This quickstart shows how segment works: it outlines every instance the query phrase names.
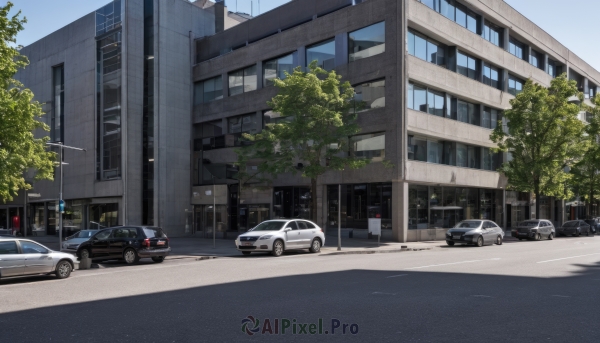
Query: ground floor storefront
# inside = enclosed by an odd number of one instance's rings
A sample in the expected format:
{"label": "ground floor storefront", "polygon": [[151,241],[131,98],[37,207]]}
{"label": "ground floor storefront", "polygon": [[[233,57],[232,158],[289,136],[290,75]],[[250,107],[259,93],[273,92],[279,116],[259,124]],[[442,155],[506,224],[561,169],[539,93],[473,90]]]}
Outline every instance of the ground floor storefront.
{"label": "ground floor storefront", "polygon": [[[0,229],[7,228],[12,233],[16,232],[30,236],[58,235],[59,219],[57,213],[58,200],[41,200],[28,203],[25,210],[25,205],[12,205],[0,206]],[[93,199],[65,200],[65,210],[63,216],[63,236],[65,237],[83,229],[98,229],[118,225],[120,221],[120,199],[115,198],[105,199]]]}

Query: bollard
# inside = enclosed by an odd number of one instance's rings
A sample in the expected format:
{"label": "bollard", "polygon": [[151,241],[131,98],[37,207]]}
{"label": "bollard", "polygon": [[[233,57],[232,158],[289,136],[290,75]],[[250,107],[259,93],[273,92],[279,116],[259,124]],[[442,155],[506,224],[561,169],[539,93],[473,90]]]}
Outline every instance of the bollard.
{"label": "bollard", "polygon": [[89,269],[91,268],[92,260],[89,258],[81,258],[79,262],[79,268],[80,270]]}

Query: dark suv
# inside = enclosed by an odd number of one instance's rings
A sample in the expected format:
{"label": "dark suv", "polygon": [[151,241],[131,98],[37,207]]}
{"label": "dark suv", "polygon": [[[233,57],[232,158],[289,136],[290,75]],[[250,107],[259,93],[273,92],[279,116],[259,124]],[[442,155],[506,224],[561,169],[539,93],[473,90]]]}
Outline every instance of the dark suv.
{"label": "dark suv", "polygon": [[90,239],[79,246],[76,254],[79,259],[90,258],[95,261],[118,259],[122,259],[128,264],[133,264],[138,262],[140,258],[151,258],[155,262],[161,263],[170,253],[169,240],[160,227],[136,226],[123,226],[121,227],[114,227],[101,230],[94,235]]}

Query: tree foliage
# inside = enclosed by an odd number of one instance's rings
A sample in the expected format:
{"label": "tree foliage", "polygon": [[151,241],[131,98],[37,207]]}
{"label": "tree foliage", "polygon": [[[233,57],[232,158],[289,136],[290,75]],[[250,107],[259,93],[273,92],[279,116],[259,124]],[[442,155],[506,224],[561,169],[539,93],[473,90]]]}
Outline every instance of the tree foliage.
{"label": "tree foliage", "polygon": [[571,166],[581,158],[587,146],[584,135],[585,124],[578,119],[579,105],[568,100],[574,96],[583,99],[574,80],[567,80],[566,73],[552,80],[550,87],[545,87],[527,80],[522,92],[510,101],[511,109],[504,112],[504,117],[507,121],[508,133],[505,133],[502,126],[498,126],[489,137],[503,151],[510,151],[513,160],[503,164],[499,170],[507,176],[510,189],[525,192],[534,192],[536,199],[536,212],[539,216],[540,195],[565,197],[565,187],[572,175],[565,171],[565,167]]}
{"label": "tree foliage", "polygon": [[306,73],[298,68],[291,74],[286,73],[285,79],[275,79],[275,85],[278,89],[278,94],[267,104],[282,117],[277,123],[267,125],[260,134],[245,134],[244,138],[253,143],[238,150],[240,167],[245,169],[245,163],[249,160],[259,161],[258,170],[262,175],[275,176],[286,173],[301,173],[302,177],[311,178],[311,192],[312,196],[311,207],[312,218],[316,221],[316,186],[318,177],[331,170],[357,169],[366,165],[370,161],[355,156],[349,152],[348,138],[360,132],[360,128],[356,123],[356,116],[353,103],[354,91],[348,82],[341,82],[341,77],[333,71],[327,72],[312,62]]}
{"label": "tree foliage", "polygon": [[600,199],[600,142],[599,138],[600,134],[600,97],[596,96],[594,100],[595,107],[585,105],[584,109],[592,115],[587,118],[588,124],[585,130],[587,147],[586,151],[581,160],[575,163],[571,171],[572,179],[570,183],[571,189],[582,195],[588,206],[588,214],[591,215],[592,211],[593,202]]}
{"label": "tree foliage", "polygon": [[14,4],[9,2],[4,6],[0,7],[0,200],[5,201],[13,199],[19,189],[27,189],[31,187],[24,178],[24,173],[30,168],[36,170],[36,179],[53,179],[53,167],[54,153],[46,151],[45,143],[48,139],[47,137],[39,139],[34,138],[33,131],[39,128],[49,131],[48,126],[36,119],[43,115],[41,106],[37,101],[33,101],[33,93],[19,82],[13,78],[18,70],[27,66],[29,62],[25,56],[20,55],[19,50],[10,44],[16,44],[16,34],[22,30],[26,19],[19,19],[20,12],[9,18],[9,12]]}

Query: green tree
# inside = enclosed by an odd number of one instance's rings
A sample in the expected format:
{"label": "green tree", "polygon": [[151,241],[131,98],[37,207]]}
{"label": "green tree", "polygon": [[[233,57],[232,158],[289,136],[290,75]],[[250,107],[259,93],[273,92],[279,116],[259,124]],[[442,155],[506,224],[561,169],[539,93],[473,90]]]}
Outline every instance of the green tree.
{"label": "green tree", "polygon": [[264,175],[275,176],[286,173],[296,174],[300,172],[302,176],[311,180],[311,217],[316,222],[317,213],[316,192],[318,178],[328,171],[361,168],[370,162],[349,152],[348,138],[360,132],[360,128],[356,123],[356,116],[353,103],[354,91],[348,82],[341,82],[341,77],[333,71],[327,72],[312,62],[306,73],[297,67],[292,74],[286,73],[285,79],[275,79],[275,85],[278,89],[278,94],[267,104],[283,118],[274,124],[268,124],[262,132],[254,135],[247,134],[243,137],[253,143],[241,149],[240,160],[259,160],[258,171]]}
{"label": "green tree", "polygon": [[600,97],[597,96],[593,99],[595,107],[584,105],[584,109],[592,115],[587,118],[589,124],[585,127],[587,146],[586,152],[581,159],[574,165],[570,172],[572,175],[571,188],[583,192],[584,198],[588,206],[588,215],[592,214],[593,203],[600,197],[600,143],[599,139],[600,135]]}
{"label": "green tree", "polygon": [[4,6],[0,7],[0,200],[5,202],[13,199],[19,189],[28,189],[32,187],[25,182],[24,173],[29,169],[36,170],[36,179],[53,179],[53,163],[55,154],[46,150],[45,142],[49,139],[47,137],[38,139],[34,137],[33,131],[40,128],[49,132],[49,127],[36,119],[43,115],[41,106],[37,101],[33,101],[33,93],[19,82],[13,78],[18,70],[28,65],[28,59],[20,54],[17,48],[11,45],[16,43],[16,34],[22,30],[26,19],[19,19],[21,11],[9,19],[8,13],[14,5],[9,2]]}
{"label": "green tree", "polygon": [[578,92],[576,82],[566,78],[566,73],[552,80],[550,87],[545,87],[527,80],[522,92],[510,101],[511,109],[504,112],[504,117],[507,121],[508,133],[505,133],[501,124],[492,132],[490,139],[497,144],[500,151],[509,151],[513,158],[498,169],[507,176],[510,189],[525,192],[534,192],[536,200],[536,216],[540,214],[540,195],[553,196],[561,198],[565,196],[565,183],[573,176],[565,171],[565,167],[570,166],[581,158],[586,148],[584,133],[585,124],[577,118],[581,107],[568,99],[575,96],[582,100],[582,94]]}

